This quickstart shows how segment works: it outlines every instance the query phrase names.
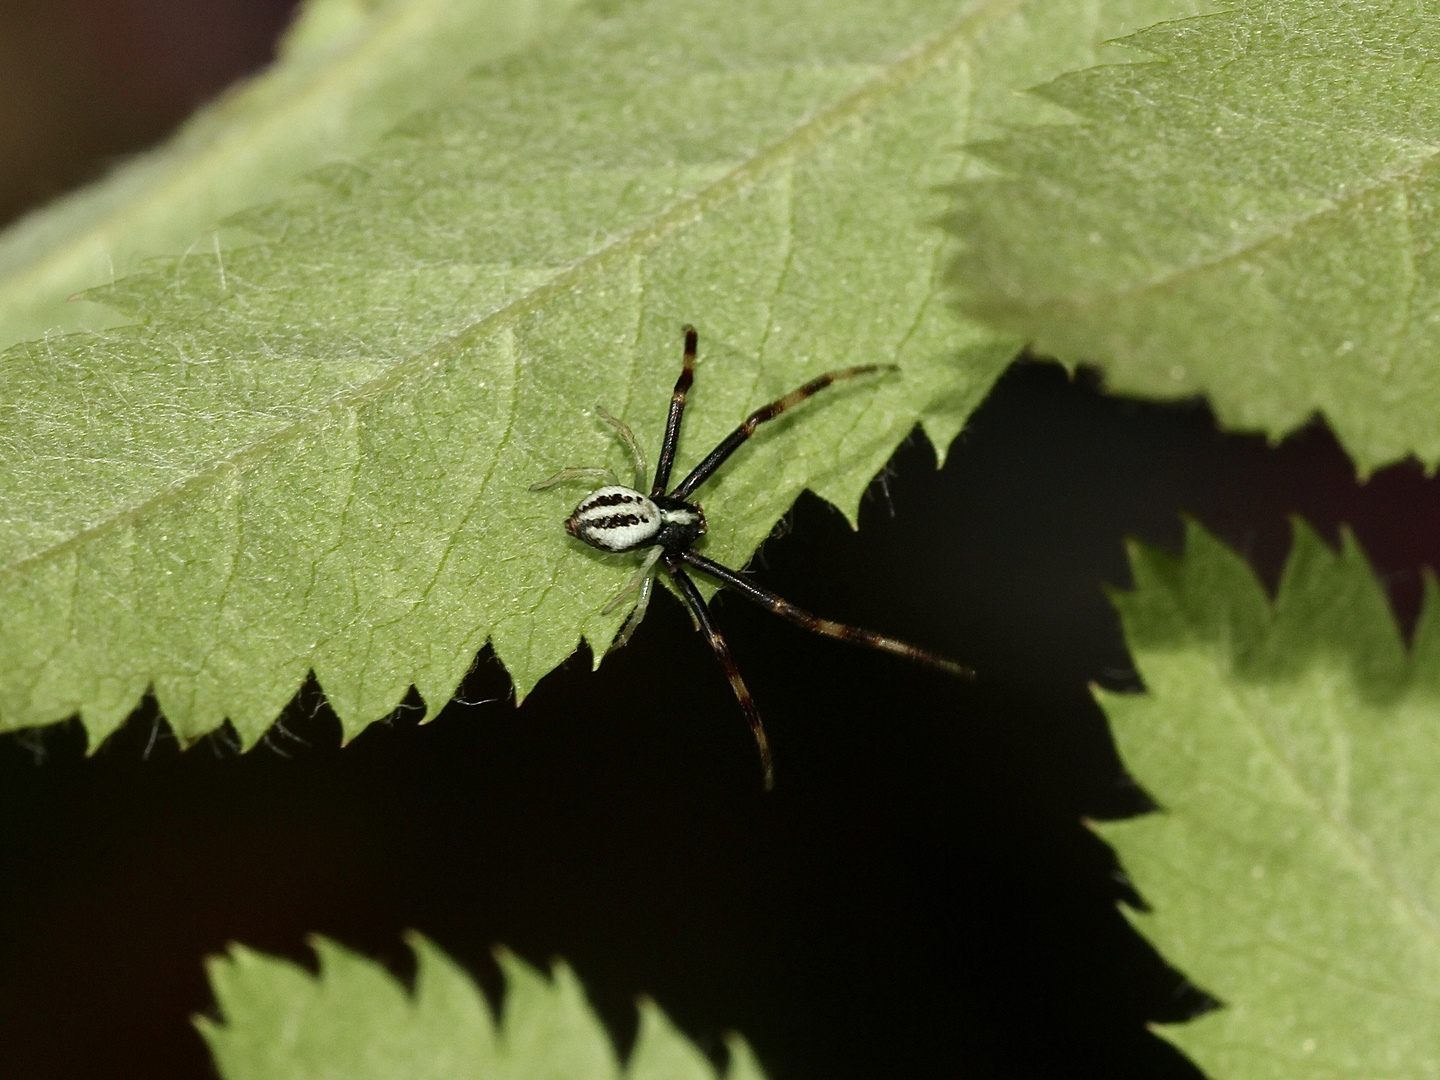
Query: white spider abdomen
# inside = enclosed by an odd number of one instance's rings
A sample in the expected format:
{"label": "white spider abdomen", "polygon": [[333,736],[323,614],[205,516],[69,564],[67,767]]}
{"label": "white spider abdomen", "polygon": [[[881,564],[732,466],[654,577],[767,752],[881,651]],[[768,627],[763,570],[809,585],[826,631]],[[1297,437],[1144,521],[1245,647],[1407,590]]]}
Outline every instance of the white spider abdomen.
{"label": "white spider abdomen", "polygon": [[565,524],[569,534],[599,549],[615,552],[630,551],[651,543],[663,527],[662,513],[652,500],[634,489],[616,485],[603,487],[593,492],[580,503]]}

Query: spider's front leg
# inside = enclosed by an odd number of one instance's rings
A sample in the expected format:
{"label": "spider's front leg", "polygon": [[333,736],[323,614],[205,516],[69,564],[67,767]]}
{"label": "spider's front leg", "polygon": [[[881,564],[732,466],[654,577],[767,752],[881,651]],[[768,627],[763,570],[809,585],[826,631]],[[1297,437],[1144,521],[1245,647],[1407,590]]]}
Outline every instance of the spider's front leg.
{"label": "spider's front leg", "polygon": [[713,622],[707,607],[697,587],[681,566],[682,556],[673,554],[664,559],[663,566],[685,603],[696,625],[705,635],[731,686],[751,726],[761,760],[766,791],[772,790],[774,785],[774,770],[767,736],[760,716],[726,641]]}
{"label": "spider's front leg", "polygon": [[764,608],[794,624],[819,634],[843,640],[917,661],[956,676],[969,679],[974,677],[973,669],[904,642],[858,627],[819,618],[752,582],[741,574],[709,559],[690,548],[675,557]]}

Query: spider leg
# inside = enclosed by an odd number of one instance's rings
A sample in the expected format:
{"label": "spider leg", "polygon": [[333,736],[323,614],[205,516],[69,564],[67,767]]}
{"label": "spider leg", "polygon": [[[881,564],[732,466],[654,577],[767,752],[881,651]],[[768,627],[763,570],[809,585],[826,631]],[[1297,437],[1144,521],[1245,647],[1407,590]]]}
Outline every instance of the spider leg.
{"label": "spider leg", "polygon": [[758,586],[740,574],[691,550],[678,554],[679,559],[757,604],[799,626],[820,634],[845,640],[911,659],[961,677],[974,678],[973,669],[903,642],[860,628],[816,617],[775,594]]}
{"label": "spider leg", "polygon": [[644,618],[653,589],[654,577],[646,578],[640,588],[640,594],[637,602],[613,640],[608,651],[612,652],[625,646]]}
{"label": "spider leg", "polygon": [[764,727],[755,704],[741,676],[727,644],[714,624],[698,588],[679,564],[679,557],[671,555],[665,558],[662,564],[707,639],[752,727],[764,773],[764,786],[767,791],[773,789],[774,780],[772,760]]}
{"label": "spider leg", "polygon": [[781,398],[754,411],[703,460],[670,494],[678,499],[688,499],[692,492],[713,474],[720,465],[752,435],[758,425],[775,418],[807,398],[838,381],[878,370],[897,370],[896,365],[863,365],[828,372],[810,381]]}
{"label": "spider leg", "polygon": [[583,478],[607,478],[614,482],[618,482],[614,472],[607,468],[564,468],[546,480],[530,485],[528,491],[540,491],[570,479]]}
{"label": "spider leg", "polygon": [[629,595],[643,588],[644,584],[650,580],[653,569],[664,549],[657,545],[650,548],[627,584],[611,597],[600,610],[600,614],[609,614]]}
{"label": "spider leg", "polygon": [[631,429],[624,422],[613,416],[598,404],[595,409],[601,418],[615,428],[629,450],[634,464],[636,480],[635,490],[642,490],[646,481],[647,467],[643,453]]}
{"label": "spider leg", "polygon": [[636,605],[631,611],[612,642],[609,652],[624,647],[645,616],[653,589],[654,567],[664,549],[657,545],[649,550],[629,582],[601,608],[601,614],[607,614],[614,609],[630,594],[638,590],[639,594]]}
{"label": "spider leg", "polygon": [[699,335],[693,326],[687,325],[683,327],[685,338],[682,371],[674,387],[652,489],[652,495],[664,494],[668,484],[675,457],[687,393],[693,381],[694,368]]}

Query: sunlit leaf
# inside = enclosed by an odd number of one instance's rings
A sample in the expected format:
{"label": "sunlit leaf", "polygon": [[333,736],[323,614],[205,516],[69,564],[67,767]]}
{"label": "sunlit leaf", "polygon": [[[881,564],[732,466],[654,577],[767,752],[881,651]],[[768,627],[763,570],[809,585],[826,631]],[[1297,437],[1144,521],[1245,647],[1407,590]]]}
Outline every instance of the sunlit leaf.
{"label": "sunlit leaf", "polygon": [[549,979],[506,951],[497,955],[506,982],[503,1010],[498,1024],[479,989],[466,973],[422,936],[410,935],[417,963],[413,993],[380,965],[323,938],[313,940],[321,968],[316,976],[290,962],[236,945],[208,966],[222,1020],[196,1018],[224,1080],[609,1080],[763,1080],[763,1075],[745,1041],[734,1034],[727,1041],[731,1064],[721,1074],[649,1000],[640,1002],[640,1029],[628,1062],[623,1064],[576,978],[564,963],[556,963]]}
{"label": "sunlit leaf", "polygon": [[325,167],[291,197],[232,218],[227,249],[201,247],[89,294],[137,320],[133,327],[21,346],[4,357],[0,489],[0,724],[14,728],[81,715],[93,742],[115,728],[149,686],[183,742],[229,722],[252,744],[313,669],[349,735],[390,712],[414,685],[434,715],[488,640],[523,694],[586,638],[602,654],[625,612],[598,613],[631,568],[570,541],[559,524],[585,489],[572,483],[536,495],[527,487],[563,466],[629,468],[596,404],[624,417],[653,455],[679,361],[682,322],[699,326],[702,354],[680,451],[681,474],[749,410],[828,368],[878,361],[901,369],[841,384],[767,427],[700,493],[712,527],[706,550],[725,563],[742,564],[806,486],[854,516],[864,486],[919,422],[942,451],[1016,349],[1015,340],[958,320],[938,295],[945,240],[935,223],[964,138],[1019,107],[1006,91],[1044,66],[1091,62],[1106,34],[1160,17],[1155,2],[1119,5],[1097,24],[1090,4],[892,0],[804,0],[757,5],[639,0],[584,10],[530,51],[477,69],[438,110],[413,117],[365,156]]}
{"label": "sunlit leaf", "polygon": [[414,110],[444,99],[459,77],[481,62],[513,51],[561,21],[577,0],[308,0],[281,46],[279,63],[195,114],[164,147],[121,163],[107,178],[34,214],[0,236],[0,346],[58,332],[118,325],[114,311],[71,295],[133,271],[143,257],[212,247],[214,237],[202,234],[229,214],[280,193],[288,180],[333,158],[364,151],[387,129]]}
{"label": "sunlit leaf", "polygon": [[1162,807],[1158,814],[1100,827],[1152,910],[1131,917],[1170,962],[1223,1003],[1220,1009],[1164,1031],[1215,1080],[1433,1076],[1440,1073],[1440,764],[1440,594],[1431,580],[1412,651],[1407,654],[1381,587],[1351,538],[1337,555],[1297,524],[1294,550],[1273,604],[1240,558],[1192,526],[1183,559],[1141,547],[1132,552],[1136,591],[1115,598],[1148,694],[1101,695],[1127,767]]}

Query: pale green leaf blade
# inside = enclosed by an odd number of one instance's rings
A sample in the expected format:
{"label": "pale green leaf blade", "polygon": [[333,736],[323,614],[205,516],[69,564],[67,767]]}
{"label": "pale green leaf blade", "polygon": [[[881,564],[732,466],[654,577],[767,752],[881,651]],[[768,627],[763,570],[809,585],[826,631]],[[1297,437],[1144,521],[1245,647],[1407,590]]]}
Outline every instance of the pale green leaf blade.
{"label": "pale green leaf blade", "polygon": [[505,1073],[517,1080],[522,1076],[546,1080],[559,1080],[571,1076],[593,1077],[597,1080],[618,1080],[621,1065],[599,1019],[589,1007],[579,981],[565,964],[556,962],[549,979],[508,951],[502,950],[496,955],[508,987],[503,1008],[503,1041],[511,1067]]}
{"label": "pale green leaf blade", "polygon": [[576,14],[563,33],[458,83],[445,108],[413,117],[367,156],[322,170],[290,200],[245,212],[233,224],[252,244],[165,260],[93,294],[139,321],[135,327],[32,344],[8,353],[0,428],[7,468],[1,472],[0,619],[0,725],[16,728],[80,715],[94,742],[116,727],[149,685],[183,742],[230,722],[251,745],[313,669],[349,736],[393,709],[414,685],[434,715],[488,640],[524,695],[584,638],[601,654],[625,613],[598,614],[633,565],[577,546],[559,526],[584,488],[527,489],[562,466],[629,466],[597,404],[626,419],[653,455],[678,366],[682,321],[701,327],[701,359],[680,452],[678,477],[748,412],[828,368],[879,361],[902,369],[839,385],[762,431],[703,489],[712,558],[740,565],[807,486],[854,516],[864,486],[918,422],[943,449],[1014,352],[1015,340],[955,319],[937,295],[945,241],[934,222],[959,144],[975,125],[995,123],[1007,57],[1049,50],[1064,63],[1093,56],[1093,40],[1155,14],[1154,1],[1117,5],[1108,20],[1072,25],[1083,5],[987,0],[801,0],[752,8],[639,0]]}
{"label": "pale green leaf blade", "polygon": [[1412,654],[1407,655],[1383,592],[1353,538],[1333,553],[1306,527],[1297,523],[1294,549],[1273,606],[1243,560],[1192,525],[1183,559],[1138,546],[1132,553],[1136,591],[1115,597],[1147,694],[1101,694],[1126,766],[1162,808],[1152,816],[1098,827],[1153,910],[1130,917],[1170,962],[1223,1003],[1220,1009],[1164,1030],[1214,1080],[1440,1076],[1440,784],[1440,594],[1431,582]]}
{"label": "pale green leaf blade", "polygon": [[720,1074],[651,1001],[641,1002],[641,1030],[629,1064],[624,1068],[574,974],[558,963],[548,978],[506,952],[499,955],[506,986],[500,1022],[496,1025],[483,996],[468,975],[423,936],[409,935],[418,962],[413,996],[380,965],[322,938],[314,939],[320,970],[315,977],[292,963],[238,946],[209,963],[210,981],[223,1019],[196,1018],[223,1080],[472,1080],[483,1077],[511,1080],[622,1080],[764,1080],[751,1052],[740,1036],[730,1036],[730,1068]]}
{"label": "pale green leaf blade", "polygon": [[[710,1080],[714,1071],[708,1061],[693,1044],[686,1040],[654,1002],[646,997],[639,1000],[640,1026],[627,1070],[629,1080]],[[731,1080],[737,1080],[733,1062],[730,1071]]]}
{"label": "pale green leaf blade", "polygon": [[1229,11],[1157,26],[1123,42],[1145,53],[1144,61],[1068,74],[1039,88],[1038,97],[1070,111],[1072,122],[1030,126],[972,149],[993,172],[961,187],[953,226],[967,247],[954,269],[962,310],[1033,341],[1044,354],[1103,365],[1109,385],[1122,392],[1167,397],[1206,393],[1225,424],[1281,436],[1321,412],[1365,471],[1413,452],[1430,465],[1440,461],[1440,279],[1436,152],[1440,144],[1440,29],[1423,3],[1352,5],[1326,0],[1244,1]]}
{"label": "pale green leaf blade", "polygon": [[726,1073],[726,1080],[765,1080],[765,1075],[753,1051],[743,1037],[731,1031],[725,1039],[729,1057],[729,1067]]}
{"label": "pale green leaf blade", "polygon": [[309,0],[300,9],[275,65],[198,112],[161,148],[121,164],[109,176],[34,213],[0,235],[0,346],[59,332],[117,325],[114,311],[71,295],[133,271],[143,258],[212,245],[202,233],[244,207],[282,194],[288,180],[333,159],[362,152],[391,126],[415,110],[443,101],[454,82],[477,64],[512,52],[560,23],[577,0]]}

